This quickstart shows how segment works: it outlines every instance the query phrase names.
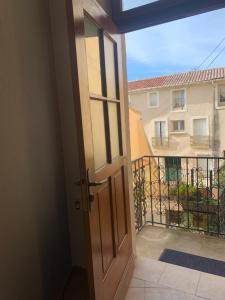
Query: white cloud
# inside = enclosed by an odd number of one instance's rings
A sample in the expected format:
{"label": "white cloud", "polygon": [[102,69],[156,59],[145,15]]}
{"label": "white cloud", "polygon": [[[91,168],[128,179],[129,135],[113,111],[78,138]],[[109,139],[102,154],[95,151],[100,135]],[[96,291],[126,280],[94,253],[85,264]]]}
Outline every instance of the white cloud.
{"label": "white cloud", "polygon": [[[151,67],[164,66],[173,66],[191,68],[199,65],[202,61],[225,36],[224,26],[225,14],[225,9],[216,11],[196,16],[176,21],[142,30],[127,34],[126,36],[127,52],[128,59],[130,58]],[[213,66],[225,65],[225,50],[224,52]],[[225,46],[225,41],[224,43],[221,47]]]}

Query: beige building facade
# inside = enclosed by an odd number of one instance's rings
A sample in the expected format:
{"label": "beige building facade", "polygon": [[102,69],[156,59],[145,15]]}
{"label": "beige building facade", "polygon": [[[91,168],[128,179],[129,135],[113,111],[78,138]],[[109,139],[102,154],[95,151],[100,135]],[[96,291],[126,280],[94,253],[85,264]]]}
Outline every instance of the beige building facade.
{"label": "beige building facade", "polygon": [[142,114],[142,123],[150,146],[154,155],[171,156],[224,156],[225,143],[225,68],[193,72],[155,78],[139,81],[129,82],[129,96],[130,106]]}

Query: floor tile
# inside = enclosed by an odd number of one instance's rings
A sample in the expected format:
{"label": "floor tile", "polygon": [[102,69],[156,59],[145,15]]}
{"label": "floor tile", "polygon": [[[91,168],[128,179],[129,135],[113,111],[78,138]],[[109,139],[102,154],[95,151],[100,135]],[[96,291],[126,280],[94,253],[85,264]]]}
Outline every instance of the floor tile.
{"label": "floor tile", "polygon": [[148,288],[155,288],[153,287],[158,288],[159,288],[163,286],[158,283],[156,283],[145,281],[145,287]]}
{"label": "floor tile", "polygon": [[200,275],[200,272],[186,268],[181,267],[173,265],[167,264],[166,268],[159,281],[160,284],[186,292],[191,294],[195,294],[197,287]]}
{"label": "floor tile", "polygon": [[[183,230],[177,229],[171,229],[163,228],[155,226],[145,226],[137,236],[137,256],[143,256],[149,258],[158,259],[160,255],[165,248],[173,249],[178,251],[187,252],[191,254],[202,256],[225,261],[225,239],[189,232]],[[216,246],[217,251],[214,250]]]}
{"label": "floor tile", "polygon": [[146,288],[145,293],[145,300],[201,300],[201,298],[177,290],[168,288]]}
{"label": "floor tile", "polygon": [[224,300],[225,298],[225,278],[223,277],[213,275],[205,273],[201,273],[200,279],[199,281],[198,288],[196,294],[198,296],[207,298],[211,300]]}
{"label": "floor tile", "polygon": [[129,288],[126,296],[125,300],[145,300],[145,292],[144,288]]}
{"label": "floor tile", "polygon": [[140,287],[144,288],[145,286],[145,281],[140,279],[134,278],[133,277],[130,283],[130,287],[136,288],[140,288]]}
{"label": "floor tile", "polygon": [[135,262],[135,271],[134,269],[133,277],[144,280],[149,282],[156,283],[157,283],[161,276],[164,270],[165,270],[166,264],[162,262],[151,259],[147,259],[142,257],[138,257]]}

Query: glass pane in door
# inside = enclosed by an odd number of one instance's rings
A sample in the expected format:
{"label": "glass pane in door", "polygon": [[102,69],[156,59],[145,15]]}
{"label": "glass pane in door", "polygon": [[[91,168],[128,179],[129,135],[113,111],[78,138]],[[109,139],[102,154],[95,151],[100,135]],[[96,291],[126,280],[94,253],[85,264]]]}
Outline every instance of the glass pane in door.
{"label": "glass pane in door", "polygon": [[107,160],[106,147],[105,124],[104,117],[104,112],[103,103],[100,101],[94,100],[90,100],[91,106],[91,113],[92,133],[93,139],[94,155],[95,169],[98,169],[106,164]]}
{"label": "glass pane in door", "polygon": [[112,159],[120,155],[119,137],[118,122],[118,117],[117,104],[115,103],[110,103],[108,104],[109,116],[109,121],[110,133],[111,149]]}
{"label": "glass pane in door", "polygon": [[117,98],[116,87],[116,82],[115,63],[115,47],[114,43],[111,39],[104,35],[105,58],[106,78],[107,93],[107,97],[116,99]]}
{"label": "glass pane in door", "polygon": [[99,30],[95,24],[93,23],[86,17],[85,20],[84,24],[85,28],[85,36],[86,52],[87,60],[88,74],[89,88],[89,92],[93,94],[102,95],[102,87],[101,68],[100,49]]}

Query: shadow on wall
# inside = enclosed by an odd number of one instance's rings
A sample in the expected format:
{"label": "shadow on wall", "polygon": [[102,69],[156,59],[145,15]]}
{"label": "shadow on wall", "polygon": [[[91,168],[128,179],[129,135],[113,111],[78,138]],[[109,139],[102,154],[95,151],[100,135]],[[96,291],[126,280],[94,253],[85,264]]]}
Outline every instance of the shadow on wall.
{"label": "shadow on wall", "polygon": [[132,161],[136,159],[137,158],[147,155],[153,155],[143,127],[141,120],[141,113],[130,107],[129,110],[129,119],[130,133],[131,153],[131,159]]}
{"label": "shadow on wall", "polygon": [[49,14],[49,2],[42,0],[2,0],[0,3],[1,35],[0,76],[1,80],[0,93],[1,104],[0,115],[0,133],[1,139],[0,156],[1,160],[0,177],[0,197],[1,201],[0,216],[0,234],[1,238],[0,261],[1,270],[0,275],[0,299],[9,300],[45,300],[55,299],[54,294],[61,284],[70,269],[71,263],[68,231],[67,224],[67,214],[64,172],[59,117],[55,83]]}

